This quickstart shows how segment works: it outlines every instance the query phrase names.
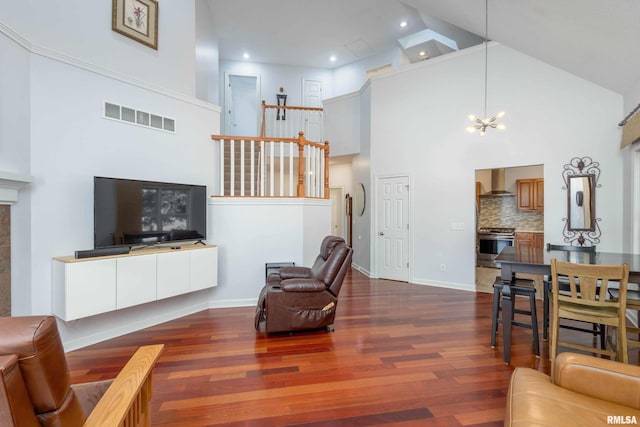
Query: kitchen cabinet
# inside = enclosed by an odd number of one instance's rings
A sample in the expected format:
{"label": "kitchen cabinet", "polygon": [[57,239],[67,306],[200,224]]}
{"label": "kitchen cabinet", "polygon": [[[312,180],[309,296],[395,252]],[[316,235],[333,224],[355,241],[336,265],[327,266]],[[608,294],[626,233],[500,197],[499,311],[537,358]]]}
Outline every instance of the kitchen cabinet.
{"label": "kitchen cabinet", "polygon": [[518,210],[531,211],[544,211],[544,178],[535,178],[533,179],[524,179],[516,180],[517,208]]}
{"label": "kitchen cabinet", "polygon": [[515,245],[517,250],[527,250],[531,248],[544,248],[544,233],[538,232],[515,232]]}

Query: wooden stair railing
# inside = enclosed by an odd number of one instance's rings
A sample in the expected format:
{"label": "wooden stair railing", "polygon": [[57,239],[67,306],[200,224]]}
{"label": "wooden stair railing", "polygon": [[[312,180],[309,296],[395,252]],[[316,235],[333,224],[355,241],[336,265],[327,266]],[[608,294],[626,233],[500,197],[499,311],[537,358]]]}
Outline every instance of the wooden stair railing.
{"label": "wooden stair railing", "polygon": [[260,135],[262,137],[285,138],[295,138],[299,131],[305,132],[307,140],[314,142],[323,142],[323,108],[317,107],[286,106],[268,105],[263,99],[262,104],[262,113]]}
{"label": "wooden stair railing", "polygon": [[[303,132],[299,132],[297,138],[248,137],[236,136],[212,135],[211,139],[220,143],[220,179],[221,185],[219,196],[264,197],[298,197],[329,198],[329,142],[319,143],[306,140]],[[285,180],[289,180],[288,190],[285,186]],[[276,180],[279,185],[276,192]],[[297,168],[293,165],[297,160]],[[240,159],[235,159],[238,154]]]}

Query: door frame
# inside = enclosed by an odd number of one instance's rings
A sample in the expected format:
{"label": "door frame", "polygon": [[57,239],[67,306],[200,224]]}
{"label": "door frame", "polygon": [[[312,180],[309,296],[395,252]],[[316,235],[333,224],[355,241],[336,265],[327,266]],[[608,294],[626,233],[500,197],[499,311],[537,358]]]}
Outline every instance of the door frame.
{"label": "door frame", "polygon": [[412,212],[412,200],[411,196],[412,190],[412,180],[411,173],[407,172],[405,173],[399,173],[381,174],[375,176],[374,189],[370,197],[371,201],[370,205],[372,214],[371,227],[371,242],[372,248],[370,258],[371,271],[375,272],[375,278],[380,278],[380,270],[381,266],[378,263],[378,256],[379,248],[377,236],[377,231],[379,228],[378,193],[380,188],[380,184],[383,179],[407,177],[409,189],[407,192],[407,198],[408,222],[409,226],[407,234],[407,261],[409,264],[407,271],[408,276],[406,281],[411,282],[412,278],[413,261],[412,256],[412,231],[411,224],[413,223]]}
{"label": "door frame", "polygon": [[223,124],[224,122],[224,130],[225,134],[228,134],[228,130],[231,125],[230,120],[230,116],[228,107],[230,98],[229,84],[231,76],[246,77],[256,77],[256,110],[258,113],[256,119],[256,123],[257,135],[240,135],[243,136],[259,136],[261,125],[261,108],[262,110],[261,101],[261,79],[260,74],[254,73],[247,73],[224,71],[224,107],[223,111],[224,117]]}
{"label": "door frame", "polygon": [[632,180],[631,181],[632,207],[631,230],[631,239],[630,246],[633,253],[640,253],[640,185],[638,180],[640,180],[640,144],[635,144],[630,147],[631,157]]}
{"label": "door frame", "polygon": [[303,76],[302,81],[302,88],[301,92],[302,94],[301,98],[302,106],[305,107],[317,107],[315,106],[309,106],[307,100],[307,82],[319,82],[320,84],[321,99],[320,100],[322,105],[322,95],[324,87],[323,83],[325,83],[321,80],[317,79],[305,78]]}
{"label": "door frame", "polygon": [[346,240],[346,229],[345,225],[346,221],[345,200],[345,190],[344,185],[329,185],[329,191],[331,194],[331,190],[340,190],[340,197],[338,201],[341,214],[340,219],[341,235],[337,237],[342,237]]}

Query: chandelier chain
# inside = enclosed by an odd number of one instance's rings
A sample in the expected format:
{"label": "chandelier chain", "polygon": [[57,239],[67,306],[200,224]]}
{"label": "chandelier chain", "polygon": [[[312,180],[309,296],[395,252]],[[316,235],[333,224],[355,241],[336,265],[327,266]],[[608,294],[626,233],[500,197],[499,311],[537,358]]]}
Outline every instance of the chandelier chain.
{"label": "chandelier chain", "polygon": [[474,115],[469,115],[469,119],[473,122],[473,125],[466,128],[468,132],[472,133],[476,131],[480,131],[480,136],[484,136],[487,129],[492,128],[500,130],[506,129],[505,125],[496,121],[503,117],[505,113],[502,111],[491,117],[487,116],[488,98],[488,23],[488,0],[485,0],[485,23],[484,46],[484,103],[483,118],[480,118]]}
{"label": "chandelier chain", "polygon": [[487,116],[487,110],[488,78],[488,0],[485,0],[485,35],[484,40],[485,54],[484,81],[485,85],[484,90],[484,112],[483,117],[486,118]]}

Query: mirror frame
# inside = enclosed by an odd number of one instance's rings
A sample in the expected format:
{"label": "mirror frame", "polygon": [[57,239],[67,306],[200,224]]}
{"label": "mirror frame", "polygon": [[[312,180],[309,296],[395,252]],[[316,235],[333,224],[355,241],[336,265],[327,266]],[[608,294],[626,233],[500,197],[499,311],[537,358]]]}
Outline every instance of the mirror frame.
{"label": "mirror frame", "polygon": [[[601,232],[599,225],[601,219],[596,216],[596,211],[595,197],[596,189],[602,186],[598,183],[600,174],[599,162],[595,162],[591,157],[586,156],[584,157],[574,157],[568,163],[563,166],[562,176],[565,184],[562,188],[567,191],[567,217],[561,219],[565,224],[562,233],[564,242],[572,245],[587,246],[594,246],[600,242]],[[585,189],[581,189],[574,188],[572,193],[571,184],[572,178],[585,178],[586,176],[589,180],[589,212],[590,224],[584,224],[586,226],[582,228],[574,227],[570,224],[576,214],[572,215],[572,204],[577,205],[580,198],[584,206],[587,194],[582,193],[582,197],[578,196],[578,191]]]}
{"label": "mirror frame", "polygon": [[[568,175],[567,194],[567,210],[568,220],[567,229],[570,231],[591,231],[595,230],[595,178],[593,174]],[[588,183],[587,188],[583,185],[578,187],[578,185],[572,186],[572,182],[575,183],[577,179],[581,180]],[[577,221],[579,217],[583,217],[582,226],[576,226],[575,222]]]}

